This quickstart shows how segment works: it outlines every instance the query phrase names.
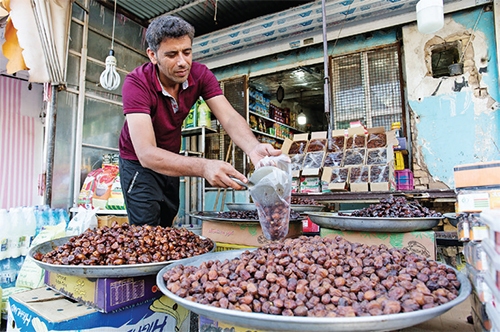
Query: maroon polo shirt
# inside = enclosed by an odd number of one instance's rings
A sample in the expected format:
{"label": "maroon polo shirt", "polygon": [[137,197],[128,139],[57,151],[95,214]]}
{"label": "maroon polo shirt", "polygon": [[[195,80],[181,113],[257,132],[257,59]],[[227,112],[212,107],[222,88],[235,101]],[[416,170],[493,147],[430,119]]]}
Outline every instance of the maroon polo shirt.
{"label": "maroon polo shirt", "polygon": [[[190,109],[200,96],[205,100],[222,94],[222,91],[214,74],[203,64],[193,62],[188,79],[188,88],[179,90],[178,99],[178,111],[175,113],[171,103],[171,98],[163,95],[161,86],[158,80],[156,66],[150,62],[138,67],[126,76],[122,90],[123,111],[124,115],[132,113],[144,113],[150,115],[158,147],[178,154],[181,143],[181,126]],[[138,160],[131,140],[127,122],[125,121],[119,140],[120,158],[131,160]]]}

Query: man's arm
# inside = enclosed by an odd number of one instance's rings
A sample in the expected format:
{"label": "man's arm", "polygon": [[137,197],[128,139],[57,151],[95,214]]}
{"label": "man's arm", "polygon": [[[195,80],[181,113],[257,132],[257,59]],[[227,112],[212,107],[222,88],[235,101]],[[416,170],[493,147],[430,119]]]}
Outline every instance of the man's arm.
{"label": "man's arm", "polygon": [[234,109],[225,96],[221,95],[208,99],[206,102],[218,120],[236,145],[240,147],[250,158],[253,164],[256,165],[263,158],[267,156],[276,156],[281,154],[281,151],[273,148],[272,145],[260,143],[256,138],[245,119]]}
{"label": "man's arm", "polygon": [[171,176],[192,176],[203,177],[213,186],[225,188],[230,186],[236,189],[240,189],[239,185],[229,179],[229,175],[244,181],[245,177],[235,169],[229,163],[218,160],[210,160],[203,158],[183,156],[157,147],[153,128],[150,115],[142,113],[131,113],[126,115],[131,139],[138,158],[142,166],[153,170],[159,173]]}

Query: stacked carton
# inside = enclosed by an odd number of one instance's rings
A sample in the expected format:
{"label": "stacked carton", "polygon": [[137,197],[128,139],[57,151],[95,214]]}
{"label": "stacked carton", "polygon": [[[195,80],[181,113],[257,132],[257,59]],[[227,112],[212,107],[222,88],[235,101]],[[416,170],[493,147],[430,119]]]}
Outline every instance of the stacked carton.
{"label": "stacked carton", "polygon": [[292,172],[296,185],[293,192],[310,193],[328,192],[340,190],[361,191],[386,191],[395,189],[393,150],[395,138],[393,132],[386,132],[382,127],[367,129],[363,127],[354,127],[347,130],[334,130],[329,140],[326,132],[312,132],[309,139],[309,134],[302,134],[294,135],[293,140],[285,140],[282,150],[290,156],[292,163]]}
{"label": "stacked carton", "polygon": [[476,330],[496,331],[500,330],[500,203],[500,161],[494,161],[454,166],[454,175],[457,198],[457,204],[456,209],[459,214],[459,221],[457,225],[458,236],[459,240],[464,242],[463,247],[467,273],[473,287],[471,299],[472,313]]}

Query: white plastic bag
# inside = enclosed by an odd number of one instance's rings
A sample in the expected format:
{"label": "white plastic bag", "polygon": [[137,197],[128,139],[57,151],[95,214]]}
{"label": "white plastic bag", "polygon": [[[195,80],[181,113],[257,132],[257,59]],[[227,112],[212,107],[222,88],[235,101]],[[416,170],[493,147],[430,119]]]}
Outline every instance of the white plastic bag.
{"label": "white plastic bag", "polygon": [[78,211],[76,215],[71,219],[66,230],[66,236],[73,236],[80,235],[88,229],[98,228],[97,216],[96,215],[97,209],[87,209],[83,207],[78,207]]}
{"label": "white plastic bag", "polygon": [[292,181],[291,168],[290,160],[287,156],[282,155],[275,157],[266,157],[257,165],[259,166],[250,179],[254,184],[250,191],[251,196],[256,205],[260,223],[264,236],[269,240],[280,240],[287,236],[289,229],[290,209]]}

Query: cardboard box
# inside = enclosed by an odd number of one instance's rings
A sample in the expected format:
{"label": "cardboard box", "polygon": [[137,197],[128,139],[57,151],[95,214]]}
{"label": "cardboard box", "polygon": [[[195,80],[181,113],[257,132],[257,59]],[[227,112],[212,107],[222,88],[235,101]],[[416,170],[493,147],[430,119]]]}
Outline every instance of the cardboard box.
{"label": "cardboard box", "polygon": [[490,162],[484,162],[471,164],[459,165],[454,167],[455,188],[470,188],[494,186],[500,186],[500,161],[494,161]]}
{"label": "cardboard box", "polygon": [[389,247],[399,248],[403,248],[432,260],[436,260],[436,249],[435,232],[430,230],[428,231],[420,231],[401,233],[368,232],[343,231],[331,229],[320,228],[320,237],[329,237],[333,238],[339,235],[343,237],[350,242],[367,244],[368,245],[377,245],[384,244]]}
{"label": "cardboard box", "polygon": [[[214,241],[242,245],[260,247],[268,244],[272,242],[263,235],[259,221],[238,222],[234,221],[220,221],[204,220],[202,226],[202,236],[212,239]],[[302,235],[302,220],[291,221],[289,225],[289,232],[287,236],[289,238],[293,238]]]}
{"label": "cardboard box", "polygon": [[166,296],[134,306],[134,307],[109,313],[102,313],[92,308],[79,304],[48,288],[43,287],[12,295],[9,300],[10,311],[12,315],[15,330],[23,332],[42,331],[78,331],[82,332],[123,331],[189,331],[190,321],[190,311],[174,302]]}
{"label": "cardboard box", "polygon": [[[291,159],[292,177],[299,177],[301,172],[307,149],[307,146],[309,135],[307,132],[302,134],[295,134],[292,139],[285,138],[281,148],[282,152],[288,155]],[[298,148],[297,144],[301,144],[300,148]]]}
{"label": "cardboard box", "polygon": [[345,167],[325,167],[323,170],[321,179],[322,187],[322,192],[340,191],[344,191],[348,189],[348,185],[347,183],[349,172],[349,168]]}
{"label": "cardboard box", "polygon": [[[319,175],[322,167],[326,149],[327,147],[327,132],[312,132],[310,139],[307,146],[306,154],[303,166],[302,172],[302,176],[306,176]],[[321,143],[324,143],[321,150],[312,149],[311,144],[312,140],[317,140]]]}
{"label": "cardboard box", "polygon": [[[370,184],[369,182],[370,191],[394,191],[396,188],[397,184],[396,184],[394,167],[392,162],[385,165],[371,165],[370,168]],[[387,181],[383,180],[387,179]]]}
{"label": "cardboard box", "polygon": [[301,176],[300,181],[299,192],[302,193],[320,193],[321,191],[321,179],[319,175],[315,175],[317,176]]}
{"label": "cardboard box", "polygon": [[210,318],[200,315],[198,324],[199,328],[198,332],[217,331],[245,332],[270,332],[268,331],[250,329],[245,327],[233,326],[235,325],[214,320]]}
{"label": "cardboard box", "polygon": [[46,285],[74,300],[94,308],[99,311],[106,313],[128,306],[133,305],[159,297],[163,295],[156,285],[156,275],[152,275],[140,277],[116,278],[105,278],[91,279],[75,276],[64,275],[46,271],[44,280]]}
{"label": "cardboard box", "polygon": [[457,207],[456,212],[461,212],[476,213],[492,209],[500,209],[500,186],[494,189],[484,190],[474,190],[462,189],[457,192]]}
{"label": "cardboard box", "polygon": [[369,190],[369,165],[359,165],[350,167],[348,181],[351,192],[360,192]]}

